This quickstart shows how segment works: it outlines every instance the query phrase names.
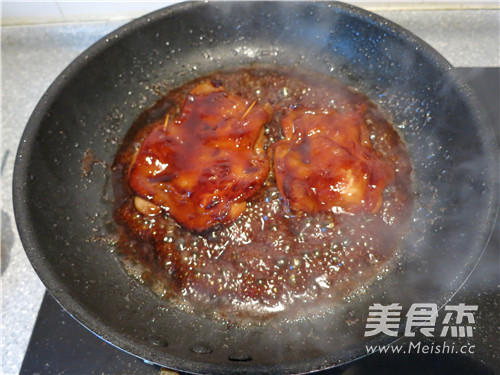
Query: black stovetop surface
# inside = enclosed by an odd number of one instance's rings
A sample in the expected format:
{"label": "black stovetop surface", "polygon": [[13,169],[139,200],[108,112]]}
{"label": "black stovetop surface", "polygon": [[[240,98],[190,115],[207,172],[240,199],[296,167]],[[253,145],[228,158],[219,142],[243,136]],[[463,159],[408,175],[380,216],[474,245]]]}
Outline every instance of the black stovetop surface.
{"label": "black stovetop surface", "polygon": [[[473,337],[454,339],[458,345],[474,345],[474,354],[463,355],[459,354],[374,354],[349,364],[319,374],[342,374],[346,375],[367,374],[492,374],[500,372],[499,339],[500,313],[500,226],[497,219],[495,230],[480,262],[464,286],[453,298],[451,303],[455,304],[478,305],[478,310],[475,314],[475,328]],[[70,375],[105,374],[159,374],[162,368],[147,363],[108,344],[83,327],[64,311],[50,295],[46,292],[22,366],[20,374],[66,374]],[[457,70],[476,93],[484,107],[496,132],[497,140],[499,145],[500,111],[500,68],[458,68]],[[417,336],[413,340],[424,341],[428,339]]]}

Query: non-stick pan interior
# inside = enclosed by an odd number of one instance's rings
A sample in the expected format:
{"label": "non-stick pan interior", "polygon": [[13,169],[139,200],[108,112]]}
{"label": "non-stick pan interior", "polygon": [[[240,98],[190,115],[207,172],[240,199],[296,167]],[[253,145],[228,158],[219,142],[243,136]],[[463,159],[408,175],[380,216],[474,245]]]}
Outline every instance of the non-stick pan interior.
{"label": "non-stick pan interior", "polygon": [[[73,62],[50,87],[31,117],[19,147],[14,179],[14,199],[17,224],[29,259],[52,295],[78,320],[102,338],[135,355],[161,365],[192,372],[220,373],[237,371],[304,372],[345,363],[364,354],[364,345],[373,339],[362,336],[370,303],[445,303],[467,277],[484,248],[496,207],[498,177],[493,140],[478,106],[466,87],[457,81],[449,64],[420,40],[390,22],[350,6],[335,3],[213,2],[182,4],[161,10],[128,24],[94,45]],[[415,169],[416,206],[412,225],[402,247],[402,264],[366,292],[335,308],[335,314],[293,322],[280,321],[243,328],[178,311],[126,274],[113,251],[112,193],[109,169],[121,140],[137,116],[171,88],[215,70],[253,64],[268,64],[306,68],[331,75],[367,94],[392,120],[407,144]]]}

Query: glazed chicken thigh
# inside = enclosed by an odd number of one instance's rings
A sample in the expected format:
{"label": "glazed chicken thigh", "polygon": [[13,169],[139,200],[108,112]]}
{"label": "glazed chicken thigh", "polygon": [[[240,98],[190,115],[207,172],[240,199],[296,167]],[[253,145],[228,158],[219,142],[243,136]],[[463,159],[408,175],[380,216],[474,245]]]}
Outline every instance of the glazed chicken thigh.
{"label": "glazed chicken thigh", "polygon": [[364,120],[365,106],[359,106],[353,110],[341,113],[331,109],[325,110],[304,107],[293,109],[282,119],[281,123],[284,139],[274,145],[274,169],[278,188],[291,209],[312,213],[331,211],[335,213],[346,212],[376,212],[382,204],[382,194],[387,184],[394,179],[394,171],[372,147]]}
{"label": "glazed chicken thigh", "polygon": [[157,214],[161,208],[169,213],[178,223],[195,232],[201,232],[219,224],[230,222],[239,216],[246,207],[246,201],[254,195],[263,183],[269,173],[269,163],[263,149],[264,125],[272,118],[269,108],[239,96],[227,93],[221,83],[209,81],[198,85],[192,89],[185,100],[180,113],[177,117],[157,124],[142,144],[129,171],[129,184],[136,194],[136,207],[144,214]]}

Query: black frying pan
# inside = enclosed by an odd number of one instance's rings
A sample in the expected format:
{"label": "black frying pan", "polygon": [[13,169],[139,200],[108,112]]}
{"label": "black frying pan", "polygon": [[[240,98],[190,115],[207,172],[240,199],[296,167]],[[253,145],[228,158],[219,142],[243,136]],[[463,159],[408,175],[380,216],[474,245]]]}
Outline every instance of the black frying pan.
{"label": "black frying pan", "polygon": [[[339,3],[226,2],[222,3],[187,3],[160,10],[122,27],[88,49],[58,77],[36,107],[19,146],[14,175],[14,201],[17,224],[27,255],[50,292],[70,314],[100,337],[130,353],[163,366],[191,372],[212,373],[249,372],[305,372],[345,363],[366,354],[364,344],[386,344],[392,339],[382,334],[374,338],[363,336],[369,304],[398,302],[407,308],[414,302],[444,304],[472,271],[485,246],[497,207],[498,177],[497,153],[493,135],[469,89],[455,78],[452,67],[425,43],[401,28],[373,14]],[[257,63],[306,67],[333,76],[369,95],[393,120],[407,144],[415,167],[417,200],[412,225],[403,244],[401,265],[358,297],[334,309],[334,313],[323,317],[242,328],[178,311],[126,274],[105,238],[113,232],[110,166],[121,139],[138,115],[167,91],[193,78],[220,69]],[[92,170],[88,176],[81,175],[84,155]],[[88,149],[103,163],[89,158]]]}

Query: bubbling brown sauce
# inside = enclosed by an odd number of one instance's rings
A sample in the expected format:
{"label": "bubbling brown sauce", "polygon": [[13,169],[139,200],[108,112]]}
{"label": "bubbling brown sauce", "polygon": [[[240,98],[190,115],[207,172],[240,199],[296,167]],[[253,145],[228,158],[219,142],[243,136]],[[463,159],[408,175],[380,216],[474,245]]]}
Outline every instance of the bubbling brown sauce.
{"label": "bubbling brown sauce", "polygon": [[[128,265],[140,265],[137,277],[150,283],[158,294],[172,301],[172,305],[221,318],[236,320],[261,320],[277,316],[291,318],[327,307],[358,291],[372,282],[390,266],[411,215],[414,200],[411,185],[412,167],[405,145],[390,123],[368,98],[334,79],[311,72],[253,67],[238,70],[217,72],[190,82],[172,91],[152,108],[142,114],[131,128],[116,156],[113,168],[115,199],[115,220],[118,225],[120,237],[119,248]],[[165,210],[152,210],[150,215],[139,212],[134,202],[136,194],[129,185],[129,173],[141,145],[166,117],[174,118],[180,114],[187,95],[196,87],[205,82],[215,82],[224,86],[226,92],[269,107],[270,119],[265,125],[263,147],[270,155],[275,144],[286,140],[281,121],[295,108],[316,108],[327,114],[348,112],[362,107],[365,142],[391,172],[380,199],[367,210],[302,210],[294,208],[281,193],[272,168],[259,190],[247,201],[244,211],[234,219],[201,232],[190,230],[180,224]]]}

